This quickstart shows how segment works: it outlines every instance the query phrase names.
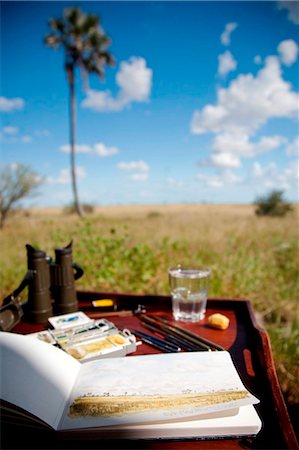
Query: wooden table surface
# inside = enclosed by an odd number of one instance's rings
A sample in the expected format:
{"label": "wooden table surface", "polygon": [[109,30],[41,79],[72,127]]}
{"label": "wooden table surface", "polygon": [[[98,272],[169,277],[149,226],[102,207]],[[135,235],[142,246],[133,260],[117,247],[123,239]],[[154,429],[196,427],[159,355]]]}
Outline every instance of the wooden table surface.
{"label": "wooden table surface", "polygon": [[[55,448],[59,449],[70,448],[82,449],[97,448],[112,448],[192,450],[211,449],[299,449],[298,445],[287,411],[278,381],[273,360],[269,338],[265,330],[258,325],[250,302],[245,300],[231,299],[208,299],[206,319],[197,323],[179,323],[179,325],[223,347],[230,352],[242,380],[247,389],[260,399],[260,403],[255,406],[263,422],[263,428],[255,438],[245,439],[187,440],[154,440],[124,441],[116,440],[102,441],[97,438],[96,433],[86,433],[74,439],[70,438],[66,439],[62,433],[46,429],[29,429],[28,427],[7,423],[2,424],[2,448]],[[79,309],[93,318],[105,317],[115,323],[119,328],[139,329],[146,331],[134,311],[142,304],[145,308],[147,313],[172,320],[170,296],[122,294],[78,291]],[[207,324],[207,317],[216,311],[226,315],[230,320],[229,328],[224,331],[212,329]],[[47,328],[48,324],[32,324],[23,320],[11,331],[24,334],[42,330]],[[114,301],[115,307],[113,312],[92,307],[92,300],[109,298]],[[159,353],[154,347],[145,344],[137,347],[135,354]]]}

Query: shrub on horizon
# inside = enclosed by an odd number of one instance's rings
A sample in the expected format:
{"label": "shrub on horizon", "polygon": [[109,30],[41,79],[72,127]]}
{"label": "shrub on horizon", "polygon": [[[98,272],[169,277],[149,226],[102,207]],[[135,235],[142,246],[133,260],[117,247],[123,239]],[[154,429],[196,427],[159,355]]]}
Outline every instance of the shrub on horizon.
{"label": "shrub on horizon", "polygon": [[258,196],[254,203],[256,206],[255,212],[257,216],[262,216],[281,217],[285,216],[289,212],[293,210],[292,205],[284,199],[284,192],[281,190],[273,190],[263,196]]}

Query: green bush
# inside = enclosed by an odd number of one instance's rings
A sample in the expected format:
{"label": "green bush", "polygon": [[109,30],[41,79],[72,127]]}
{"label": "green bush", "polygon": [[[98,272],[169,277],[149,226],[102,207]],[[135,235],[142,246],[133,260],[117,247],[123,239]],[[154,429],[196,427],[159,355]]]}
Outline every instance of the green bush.
{"label": "green bush", "polygon": [[273,216],[280,217],[285,216],[288,212],[292,211],[292,207],[290,203],[287,202],[284,198],[284,192],[279,190],[274,190],[269,193],[264,195],[257,198],[254,203],[256,206],[255,214],[259,216],[270,216],[275,217]]}

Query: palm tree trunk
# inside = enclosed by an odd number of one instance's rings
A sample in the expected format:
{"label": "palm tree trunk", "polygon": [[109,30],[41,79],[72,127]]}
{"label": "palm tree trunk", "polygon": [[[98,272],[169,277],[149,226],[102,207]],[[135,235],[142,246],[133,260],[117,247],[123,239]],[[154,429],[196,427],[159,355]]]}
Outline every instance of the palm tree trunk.
{"label": "palm tree trunk", "polygon": [[70,68],[68,75],[70,91],[70,145],[71,149],[70,154],[71,172],[72,186],[74,201],[74,206],[75,210],[79,217],[83,217],[83,212],[79,200],[76,179],[75,151],[75,120],[76,112],[75,93],[74,72],[74,68]]}

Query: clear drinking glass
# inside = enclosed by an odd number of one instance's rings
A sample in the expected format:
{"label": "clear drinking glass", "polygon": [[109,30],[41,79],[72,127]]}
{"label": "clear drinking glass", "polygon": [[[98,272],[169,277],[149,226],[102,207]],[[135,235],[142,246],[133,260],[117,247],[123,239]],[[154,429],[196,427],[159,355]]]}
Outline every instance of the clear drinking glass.
{"label": "clear drinking glass", "polygon": [[177,267],[169,268],[169,281],[172,300],[172,308],[174,319],[179,321],[190,322],[196,322],[202,320],[205,316],[207,299],[208,297],[208,287],[211,271],[207,268],[190,268],[178,266]]}

